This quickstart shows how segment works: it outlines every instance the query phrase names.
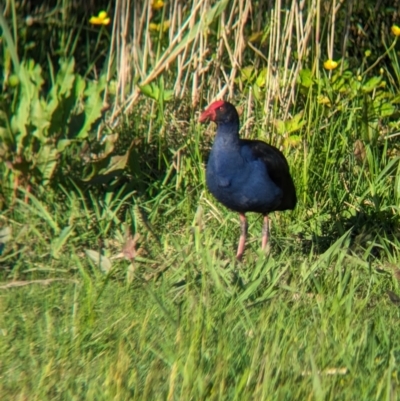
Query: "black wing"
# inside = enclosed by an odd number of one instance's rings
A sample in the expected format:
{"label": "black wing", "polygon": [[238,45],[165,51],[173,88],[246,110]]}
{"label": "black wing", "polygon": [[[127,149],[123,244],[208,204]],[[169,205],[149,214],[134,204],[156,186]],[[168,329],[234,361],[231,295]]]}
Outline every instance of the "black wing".
{"label": "black wing", "polygon": [[260,140],[241,140],[242,143],[250,148],[254,156],[255,157],[262,160],[266,166],[271,180],[282,190],[283,194],[281,203],[276,210],[281,210],[294,209],[297,202],[295,187],[289,170],[289,166],[285,157],[279,149]]}

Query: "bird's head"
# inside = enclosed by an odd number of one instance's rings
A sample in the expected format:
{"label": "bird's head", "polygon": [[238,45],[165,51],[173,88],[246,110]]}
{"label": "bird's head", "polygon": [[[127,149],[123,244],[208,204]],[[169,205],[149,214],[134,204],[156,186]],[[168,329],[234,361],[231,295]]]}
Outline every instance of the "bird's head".
{"label": "bird's head", "polygon": [[217,124],[224,123],[239,122],[239,117],[236,109],[231,103],[227,102],[220,100],[222,101],[217,101],[212,103],[200,116],[199,121],[201,123],[205,123],[209,121],[213,121]]}

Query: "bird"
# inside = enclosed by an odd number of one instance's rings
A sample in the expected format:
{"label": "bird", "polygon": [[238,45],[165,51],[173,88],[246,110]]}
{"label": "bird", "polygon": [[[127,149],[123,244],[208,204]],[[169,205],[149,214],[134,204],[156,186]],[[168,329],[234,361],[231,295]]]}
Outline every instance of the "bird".
{"label": "bird", "polygon": [[261,246],[265,249],[269,239],[269,213],[274,211],[293,210],[297,202],[296,191],[287,160],[281,151],[275,147],[261,140],[240,139],[239,134],[240,123],[238,113],[234,105],[226,101],[220,100],[212,103],[200,114],[199,123],[215,122],[217,126],[216,135],[209,156],[206,168],[206,183],[209,191],[225,207],[239,213],[240,221],[240,235],[236,258],[242,260],[245,248],[248,226],[246,212],[255,212],[263,215],[262,239]]}

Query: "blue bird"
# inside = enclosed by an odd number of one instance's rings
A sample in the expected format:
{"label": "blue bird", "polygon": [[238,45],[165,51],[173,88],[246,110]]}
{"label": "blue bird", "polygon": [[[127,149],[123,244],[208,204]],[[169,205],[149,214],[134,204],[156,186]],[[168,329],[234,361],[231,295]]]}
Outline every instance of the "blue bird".
{"label": "blue bird", "polygon": [[209,190],[216,199],[228,208],[239,213],[241,233],[236,258],[241,260],[244,252],[248,226],[245,214],[249,212],[261,213],[264,217],[262,233],[262,250],[267,246],[269,235],[269,223],[268,216],[269,212],[294,209],[297,201],[295,188],[285,156],[275,147],[260,140],[248,140],[239,138],[239,117],[236,109],[231,103],[223,101],[215,101],[200,116],[199,123],[205,123],[211,120],[217,124],[217,133],[208,160],[206,174],[206,182]]}

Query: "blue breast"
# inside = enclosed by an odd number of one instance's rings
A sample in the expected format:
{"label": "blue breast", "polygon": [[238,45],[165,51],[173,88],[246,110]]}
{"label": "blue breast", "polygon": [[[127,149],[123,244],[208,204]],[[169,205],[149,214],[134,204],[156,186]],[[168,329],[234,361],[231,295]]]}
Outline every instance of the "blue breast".
{"label": "blue breast", "polygon": [[233,141],[230,137],[217,136],[212,149],[207,166],[206,179],[208,188],[215,198],[228,208],[242,213],[250,211],[257,212],[265,214],[275,209],[282,199],[282,191],[271,179],[268,174],[267,167],[263,161],[255,157],[249,147],[242,144],[239,139]]}

